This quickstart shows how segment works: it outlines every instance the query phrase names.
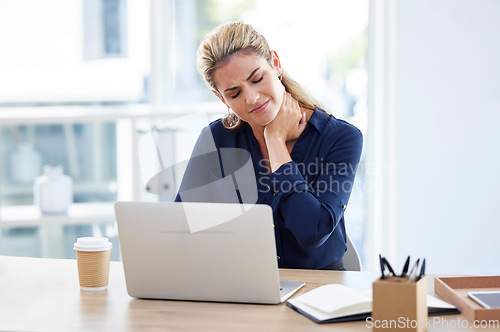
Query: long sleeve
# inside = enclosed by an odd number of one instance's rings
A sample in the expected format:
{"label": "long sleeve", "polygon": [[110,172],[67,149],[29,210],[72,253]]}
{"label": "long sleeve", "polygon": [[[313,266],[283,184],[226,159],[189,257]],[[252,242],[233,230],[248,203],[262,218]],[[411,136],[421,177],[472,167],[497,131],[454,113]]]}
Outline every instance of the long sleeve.
{"label": "long sleeve", "polygon": [[362,147],[362,135],[358,129],[344,121],[338,119],[317,108],[309,120],[306,129],[294,146],[291,155],[293,161],[285,164],[272,174],[268,174],[267,166],[263,163],[259,145],[249,125],[245,125],[238,131],[225,130],[220,120],[212,123],[202,131],[185,172],[176,201],[191,202],[213,202],[266,204],[272,206],[278,263],[279,268],[324,268],[336,263],[343,257],[346,247],[345,223],[343,215],[349,199]]}
{"label": "long sleeve", "polygon": [[[282,217],[277,219],[282,223],[279,227],[284,227],[292,233],[299,245],[309,248],[316,248],[322,245],[334,231],[343,215],[349,199],[361,153],[362,145],[362,135],[358,129],[350,125],[346,126],[335,142],[331,142],[331,148],[326,156],[316,159],[314,166],[310,164],[297,164],[293,161],[283,165],[275,172],[270,175],[271,187],[274,193],[274,199],[271,205],[277,214]],[[315,176],[307,182],[300,171],[303,167],[315,167]]]}

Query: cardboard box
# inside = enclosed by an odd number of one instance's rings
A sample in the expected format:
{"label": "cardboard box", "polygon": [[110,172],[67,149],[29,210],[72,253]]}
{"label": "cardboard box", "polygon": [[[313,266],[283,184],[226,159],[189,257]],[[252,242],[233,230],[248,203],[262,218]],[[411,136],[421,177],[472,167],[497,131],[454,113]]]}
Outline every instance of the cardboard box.
{"label": "cardboard box", "polygon": [[378,279],[373,284],[373,303],[372,316],[374,323],[374,330],[394,331],[403,329],[414,331],[425,331],[426,329],[428,311],[427,306],[427,280],[425,276],[416,282],[409,282],[408,276],[404,278],[398,277],[388,277],[384,279]]}
{"label": "cardboard box", "polygon": [[470,321],[484,321],[495,320],[500,321],[500,309],[486,309],[468,297],[467,292],[476,291],[500,291],[500,276],[478,276],[474,277],[442,277],[434,279],[434,286],[435,292],[445,300],[456,306]]}

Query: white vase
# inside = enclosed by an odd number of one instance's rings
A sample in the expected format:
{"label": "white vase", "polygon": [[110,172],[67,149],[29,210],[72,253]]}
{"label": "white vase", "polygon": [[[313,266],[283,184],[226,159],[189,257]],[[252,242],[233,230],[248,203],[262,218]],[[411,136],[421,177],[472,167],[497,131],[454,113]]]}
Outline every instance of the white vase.
{"label": "white vase", "polygon": [[73,203],[73,181],[71,177],[63,174],[63,167],[60,165],[53,167],[47,165],[43,167],[43,174],[35,179],[34,186],[34,204],[39,207],[42,213],[47,214],[63,214],[67,213],[68,207]]}

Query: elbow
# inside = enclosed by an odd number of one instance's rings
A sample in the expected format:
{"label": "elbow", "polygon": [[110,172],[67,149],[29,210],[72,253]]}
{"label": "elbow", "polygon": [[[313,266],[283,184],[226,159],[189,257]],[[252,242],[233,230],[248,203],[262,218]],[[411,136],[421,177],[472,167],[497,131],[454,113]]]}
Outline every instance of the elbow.
{"label": "elbow", "polygon": [[313,238],[300,240],[298,241],[301,246],[308,249],[314,249],[318,248],[325,243],[328,238],[329,238],[330,234],[328,234],[321,238]]}
{"label": "elbow", "polygon": [[315,213],[313,212],[306,215],[302,214],[302,218],[289,218],[294,221],[287,224],[287,228],[293,235],[300,246],[309,249],[314,249],[323,245],[333,233],[337,224],[337,218],[334,212],[327,208],[325,209],[319,209],[319,211]]}
{"label": "elbow", "polygon": [[297,237],[296,238],[298,243],[301,247],[309,249],[313,249],[318,248],[325,243],[333,232],[333,228],[331,231],[326,234],[322,235],[314,234],[301,234],[301,236]]}

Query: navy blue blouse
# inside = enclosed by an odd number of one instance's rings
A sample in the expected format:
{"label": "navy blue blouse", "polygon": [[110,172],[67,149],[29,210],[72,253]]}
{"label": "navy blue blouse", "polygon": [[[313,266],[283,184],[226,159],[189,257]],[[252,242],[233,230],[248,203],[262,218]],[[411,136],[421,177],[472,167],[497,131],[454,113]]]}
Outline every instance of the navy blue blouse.
{"label": "navy blue blouse", "polygon": [[[198,140],[186,170],[176,201],[198,201],[248,203],[266,204],[272,207],[275,226],[275,235],[279,267],[316,269],[323,268],[342,259],[346,249],[346,241],[344,215],[352,188],[362,149],[362,134],[356,127],[327,113],[321,109],[315,109],[304,131],[295,144],[291,153],[292,161],[282,165],[278,170],[270,174],[265,166],[259,146],[250,126],[245,122],[238,130],[228,130],[223,127],[221,120],[216,120],[203,130]],[[208,183],[215,184],[215,188]]]}

